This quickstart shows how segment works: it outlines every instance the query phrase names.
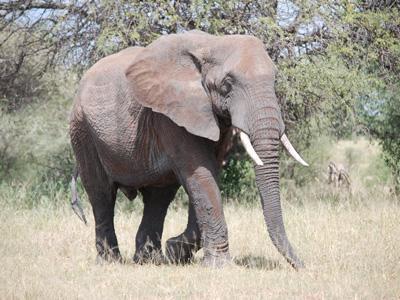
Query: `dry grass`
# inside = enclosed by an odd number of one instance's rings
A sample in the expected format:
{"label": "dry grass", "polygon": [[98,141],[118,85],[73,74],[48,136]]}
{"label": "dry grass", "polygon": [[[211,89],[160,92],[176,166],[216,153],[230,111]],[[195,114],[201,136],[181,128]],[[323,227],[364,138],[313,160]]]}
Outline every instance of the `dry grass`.
{"label": "dry grass", "polygon": [[[28,211],[14,211],[10,209],[2,209],[1,214],[0,264],[2,268],[0,275],[0,297],[4,299],[21,298],[80,298],[84,299],[139,298],[224,298],[310,298],[314,299],[331,298],[384,298],[388,299],[400,297],[400,206],[393,201],[381,200],[372,203],[354,206],[349,203],[334,205],[316,201],[301,207],[291,206],[285,202],[285,217],[290,238],[307,265],[306,269],[300,272],[293,271],[272,246],[267,236],[260,208],[226,206],[226,215],[229,228],[231,250],[235,263],[223,269],[209,269],[201,267],[198,261],[190,266],[139,266],[131,263],[102,265],[95,264],[94,234],[93,221],[86,228],[66,207],[55,210],[40,209]],[[134,236],[140,217],[140,212],[130,214],[118,212],[116,225],[121,249],[125,258],[130,258],[134,251]],[[181,232],[186,223],[186,210],[170,210],[165,227],[165,238]]]}
{"label": "dry grass", "polygon": [[[132,213],[121,209],[124,205],[120,203],[116,218],[116,228],[122,253],[128,262],[124,264],[113,264],[99,265],[95,263],[94,230],[93,218],[89,214],[89,226],[84,226],[66,205],[56,208],[51,205],[30,210],[19,209],[3,205],[0,214],[0,235],[0,299],[52,299],[56,298],[103,299],[138,298],[143,299],[166,298],[207,298],[211,299],[250,298],[285,299],[289,298],[324,299],[400,299],[400,202],[386,193],[384,184],[374,184],[363,177],[371,171],[371,162],[377,159],[376,149],[372,146],[367,157],[359,154],[365,147],[363,140],[357,144],[345,142],[337,144],[333,157],[338,159],[355,158],[351,170],[355,184],[352,195],[335,197],[335,192],[321,180],[319,184],[296,191],[284,192],[284,197],[288,200],[283,202],[286,227],[291,241],[308,267],[300,272],[293,271],[272,245],[267,235],[259,205],[248,206],[226,205],[225,210],[229,231],[230,247],[234,263],[222,269],[208,269],[200,266],[201,252],[194,264],[186,266],[173,266],[135,265],[129,261],[134,252],[134,238],[141,216],[140,204]],[[184,229],[187,218],[186,209],[175,206],[168,212],[164,235],[165,239],[180,233]],[[349,147],[353,149],[353,156],[344,154]],[[0,194],[0,202],[5,203]]]}

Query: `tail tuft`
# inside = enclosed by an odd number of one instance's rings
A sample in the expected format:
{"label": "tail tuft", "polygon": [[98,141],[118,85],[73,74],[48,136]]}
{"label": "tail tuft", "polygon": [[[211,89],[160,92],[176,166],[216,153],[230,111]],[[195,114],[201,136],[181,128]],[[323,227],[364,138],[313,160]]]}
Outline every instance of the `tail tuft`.
{"label": "tail tuft", "polygon": [[76,185],[76,181],[79,174],[76,168],[72,177],[71,184],[71,206],[76,215],[80,218],[79,219],[85,223],[85,225],[87,225],[87,221],[84,213],[82,208],[80,204],[80,200],[77,192]]}

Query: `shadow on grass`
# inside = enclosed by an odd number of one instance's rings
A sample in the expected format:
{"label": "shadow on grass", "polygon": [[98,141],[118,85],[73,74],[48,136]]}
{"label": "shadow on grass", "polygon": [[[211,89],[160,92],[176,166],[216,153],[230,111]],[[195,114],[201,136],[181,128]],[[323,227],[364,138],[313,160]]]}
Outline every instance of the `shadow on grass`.
{"label": "shadow on grass", "polygon": [[[202,258],[195,258],[190,262],[186,264],[177,264],[169,262],[164,256],[160,257],[158,256],[150,258],[143,260],[135,260],[131,257],[122,257],[118,260],[113,259],[107,260],[97,256],[96,260],[96,264],[99,265],[155,265],[159,266],[164,265],[176,266],[191,265],[201,265],[202,261]],[[256,269],[269,271],[282,269],[282,266],[278,260],[268,259],[262,256],[245,255],[243,256],[239,256],[234,258],[232,262],[237,265],[243,267],[250,269]]]}
{"label": "shadow on grass", "polygon": [[240,266],[242,266],[251,269],[270,270],[281,269],[282,267],[279,262],[280,261],[276,260],[267,259],[264,257],[259,256],[245,255],[247,256],[242,256],[234,258],[234,263]]}

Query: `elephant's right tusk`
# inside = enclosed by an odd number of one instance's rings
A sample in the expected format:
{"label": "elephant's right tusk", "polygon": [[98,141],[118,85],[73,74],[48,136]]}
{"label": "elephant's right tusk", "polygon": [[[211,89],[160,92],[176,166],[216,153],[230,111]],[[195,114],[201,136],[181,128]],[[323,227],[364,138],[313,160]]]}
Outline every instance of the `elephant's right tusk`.
{"label": "elephant's right tusk", "polygon": [[259,157],[251,144],[250,139],[248,135],[242,131],[240,131],[240,138],[243,145],[245,149],[248,154],[257,165],[262,166],[263,164],[263,163]]}
{"label": "elephant's right tusk", "polygon": [[283,145],[292,157],[301,164],[305,166],[309,166],[301,157],[294,148],[285,134],[283,134],[281,138],[281,141]]}

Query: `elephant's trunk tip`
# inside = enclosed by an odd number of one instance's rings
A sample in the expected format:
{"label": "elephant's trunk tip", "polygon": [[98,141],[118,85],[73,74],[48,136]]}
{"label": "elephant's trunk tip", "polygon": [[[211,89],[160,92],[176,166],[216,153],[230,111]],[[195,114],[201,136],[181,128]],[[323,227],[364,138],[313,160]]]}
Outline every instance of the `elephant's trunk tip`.
{"label": "elephant's trunk tip", "polygon": [[289,260],[290,265],[297,271],[301,271],[301,269],[305,269],[306,267],[304,263],[299,259],[295,262],[290,262]]}

